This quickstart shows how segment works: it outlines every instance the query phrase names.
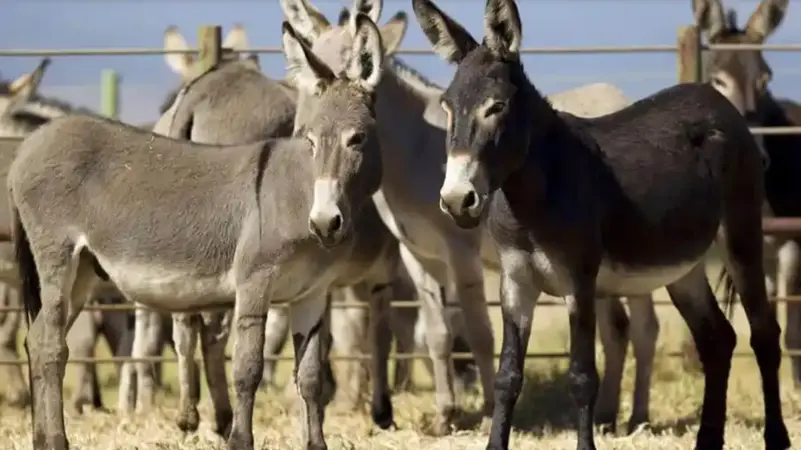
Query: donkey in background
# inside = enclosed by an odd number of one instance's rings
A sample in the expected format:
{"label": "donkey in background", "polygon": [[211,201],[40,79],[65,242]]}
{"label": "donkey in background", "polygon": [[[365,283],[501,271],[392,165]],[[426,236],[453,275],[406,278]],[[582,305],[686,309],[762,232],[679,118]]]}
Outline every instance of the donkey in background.
{"label": "donkey in background", "polygon": [[[65,102],[38,94],[38,88],[50,63],[49,59],[43,59],[36,69],[12,82],[0,82],[0,137],[24,137],[54,118],[75,114],[94,115],[93,111],[71,105]],[[73,357],[90,358],[94,356],[97,340],[101,335],[105,338],[114,356],[130,356],[130,349],[126,351],[127,327],[126,312],[109,312],[103,313],[84,311],[76,319],[77,325],[67,334],[68,346]],[[77,384],[74,389],[70,403],[74,413],[80,414],[86,404],[96,409],[104,409],[95,363],[75,364]],[[17,291],[20,281],[11,242],[0,242],[0,303],[5,307],[22,307]],[[0,313],[0,359],[19,359],[18,346],[20,314],[15,312]],[[20,366],[4,365],[1,371],[5,372],[7,399],[11,404],[20,405],[27,403],[29,395]],[[15,154],[17,142],[5,142],[0,145],[0,167],[4,178]],[[120,294],[113,288],[97,291],[92,301],[102,304],[122,302]],[[4,195],[1,208],[4,227],[9,228],[12,220],[7,216],[8,200]]]}
{"label": "donkey in background", "polygon": [[[717,50],[704,53],[703,75],[705,80],[730,101],[753,127],[801,126],[801,105],[790,100],[775,98],[768,87],[773,73],[760,50],[742,51]],[[789,0],[762,0],[749,18],[744,28],[739,27],[735,10],[730,10],[725,15],[722,0],[693,0],[692,7],[696,23],[710,44],[762,44],[781,26],[789,5]],[[801,135],[759,135],[755,137],[770,161],[765,173],[766,202],[764,214],[779,217],[801,217],[801,188],[796,181],[801,169]],[[799,274],[801,267],[800,238],[784,238],[765,236],[766,250],[774,261],[769,267],[769,285],[775,286],[773,294],[780,298],[801,293]],[[785,345],[788,350],[801,350],[801,305],[797,302],[786,302]],[[801,356],[791,356],[794,387],[801,390]],[[726,282],[728,296],[734,295],[733,284],[724,267],[721,276]]]}

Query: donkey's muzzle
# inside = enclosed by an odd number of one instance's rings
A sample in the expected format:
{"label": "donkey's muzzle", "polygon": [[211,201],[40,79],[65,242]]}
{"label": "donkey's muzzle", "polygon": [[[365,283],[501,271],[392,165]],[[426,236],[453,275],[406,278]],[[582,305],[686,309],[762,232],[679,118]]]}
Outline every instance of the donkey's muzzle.
{"label": "donkey's muzzle", "polygon": [[330,247],[337,245],[342,241],[345,235],[345,231],[344,220],[341,213],[337,213],[329,215],[322,215],[310,217],[309,222],[310,231],[315,235],[323,246]]}
{"label": "donkey's muzzle", "polygon": [[480,224],[484,203],[482,196],[472,189],[462,191],[458,191],[446,193],[441,193],[439,205],[441,210],[450,216],[460,228],[474,228]]}

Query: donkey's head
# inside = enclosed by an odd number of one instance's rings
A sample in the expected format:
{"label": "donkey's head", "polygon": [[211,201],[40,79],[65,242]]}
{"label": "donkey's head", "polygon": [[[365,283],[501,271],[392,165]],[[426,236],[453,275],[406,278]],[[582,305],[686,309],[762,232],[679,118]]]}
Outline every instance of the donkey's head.
{"label": "donkey's head", "polygon": [[522,36],[521,23],[517,7],[513,0],[487,0],[484,20],[485,36],[481,45],[460,25],[444,13],[429,0],[413,0],[413,7],[422,29],[438,54],[448,62],[457,64],[455,75],[442,96],[441,104],[447,116],[447,131],[446,146],[448,155],[445,179],[440,191],[440,208],[451,216],[462,227],[473,227],[479,224],[489,195],[521,164],[526,154],[534,119],[530,108],[532,88],[526,76],[519,57]]}
{"label": "donkey's head", "polygon": [[[236,24],[228,33],[222,44],[223,48],[230,51],[223,51],[221,64],[225,64],[239,61],[256,70],[260,70],[258,55],[241,53],[241,50],[248,48],[249,43],[245,29],[241,24]],[[199,73],[196,57],[189,53],[166,53],[164,57],[168,67],[181,77],[181,86],[169,92],[160,108],[160,115],[164,113],[174,102],[181,87],[196,77]],[[176,26],[172,25],[165,30],[163,41],[164,49],[168,51],[186,51],[190,49],[185,39]]]}
{"label": "donkey's head", "polygon": [[31,123],[30,127],[26,127],[19,123],[19,116],[24,115],[24,108],[34,96],[43,78],[45,72],[50,63],[49,58],[44,58],[35,69],[31,73],[22,75],[16,80],[9,82],[0,82],[0,134],[7,135],[18,135],[31,131],[42,123]]}
{"label": "donkey's head", "polygon": [[[723,95],[728,98],[741,113],[752,120],[759,121],[758,106],[762,98],[768,94],[768,83],[773,75],[760,50],[735,51],[729,50],[717,50],[707,53],[704,63],[704,77]],[[696,22],[710,44],[761,44],[779,27],[789,5],[789,0],[762,0],[747,22],[743,30],[738,27],[736,15],[732,9],[725,15],[721,0],[692,0],[692,6]]]}
{"label": "donkey's head", "polygon": [[381,157],[376,131],[374,110],[375,90],[381,78],[383,58],[381,36],[374,22],[363,13],[355,16],[355,32],[345,69],[335,71],[327,65],[305,44],[303,39],[288,22],[284,22],[282,43],[288,66],[288,76],[298,88],[299,99],[305,106],[304,110],[297,112],[294,135],[309,140],[314,169],[314,195],[309,218],[309,229],[327,246],[338,244],[348,233],[360,208],[379,189],[382,173]]}
{"label": "donkey's head", "polygon": [[[353,47],[353,43],[356,29],[355,18],[357,13],[365,14],[376,24],[382,12],[382,0],[354,0],[350,11],[346,10],[340,13],[338,25],[331,25],[323,15],[305,0],[281,0],[281,5],[287,19],[298,32],[305,42],[309,44],[317,56],[335,72],[342,71],[350,59],[350,51]],[[384,25],[379,28],[384,56],[391,55],[397,50],[405,35],[408,20],[404,12],[398,12]]]}

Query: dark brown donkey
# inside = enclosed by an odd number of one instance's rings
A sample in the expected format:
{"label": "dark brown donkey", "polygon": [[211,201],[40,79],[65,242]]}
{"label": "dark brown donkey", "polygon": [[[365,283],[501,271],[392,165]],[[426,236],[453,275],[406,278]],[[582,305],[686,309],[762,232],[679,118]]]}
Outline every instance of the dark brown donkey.
{"label": "dark brown donkey", "polygon": [[[761,51],[743,51],[717,50],[705,53],[704,79],[731,101],[753,126],[765,127],[801,125],[801,105],[789,100],[774,98],[768,87],[773,74]],[[693,0],[692,7],[697,25],[704,33],[707,41],[712,44],[762,44],[780,26],[789,5],[789,0],[763,0],[749,18],[744,28],[739,28],[735,12],[731,9],[726,15],[721,0]],[[764,135],[757,137],[770,160],[765,176],[767,208],[775,217],[801,217],[801,185],[796,181],[801,169],[801,135]],[[773,252],[778,252],[776,272],[767,274],[775,277],[776,294],[780,297],[801,293],[799,274],[801,259],[799,250],[800,238],[784,239],[769,237],[765,239]],[[786,306],[785,346],[790,350],[801,350],[801,304],[789,302]],[[801,357],[791,357],[793,378],[796,389],[801,388]],[[733,286],[729,278],[727,286]],[[730,295],[733,289],[727,289]]]}
{"label": "dark brown donkey", "polygon": [[751,341],[762,377],[765,408],[765,448],[775,450],[791,447],[779,398],[780,329],[768,302],[764,280],[761,220],[764,191],[761,151],[749,131],[747,122],[734,106],[708,84],[690,83],[667,88],[618,112],[592,120],[555,111],[528,79],[519,55],[523,27],[514,0],[488,0],[484,19],[485,39],[480,43],[428,0],[412,0],[417,18],[437,53],[457,67],[454,78],[442,97],[442,106],[449,116],[446,143],[448,154],[446,176],[440,192],[441,208],[464,228],[476,227],[485,213],[500,256],[503,340],[500,364],[495,381],[495,405],[488,449],[507,448],[514,406],[523,384],[524,355],[527,349],[534,306],[541,292],[565,297],[569,312],[571,392],[578,409],[578,449],[595,450],[592,421],[599,380],[595,360],[595,296],[645,294],[664,285],[690,329],[704,368],[706,386],[696,449],[723,449],[727,386],[736,335],[717,304],[704,272],[704,255],[718,237],[727,251],[726,263],[747,312],[752,332]]}

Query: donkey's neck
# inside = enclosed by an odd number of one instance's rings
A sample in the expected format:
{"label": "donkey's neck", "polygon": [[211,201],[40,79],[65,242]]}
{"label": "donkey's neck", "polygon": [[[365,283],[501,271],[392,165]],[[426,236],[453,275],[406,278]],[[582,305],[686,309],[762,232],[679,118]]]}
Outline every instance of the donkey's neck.
{"label": "donkey's neck", "polygon": [[528,210],[545,201],[549,187],[552,183],[551,177],[559,177],[559,171],[567,169],[564,165],[566,153],[565,149],[573,146],[575,139],[569,126],[547,100],[527,79],[523,89],[529,113],[527,117],[531,124],[522,123],[517,125],[525,130],[519,132],[526,137],[518,144],[526,146],[520,165],[511,172],[501,184],[500,188],[512,210]]}

